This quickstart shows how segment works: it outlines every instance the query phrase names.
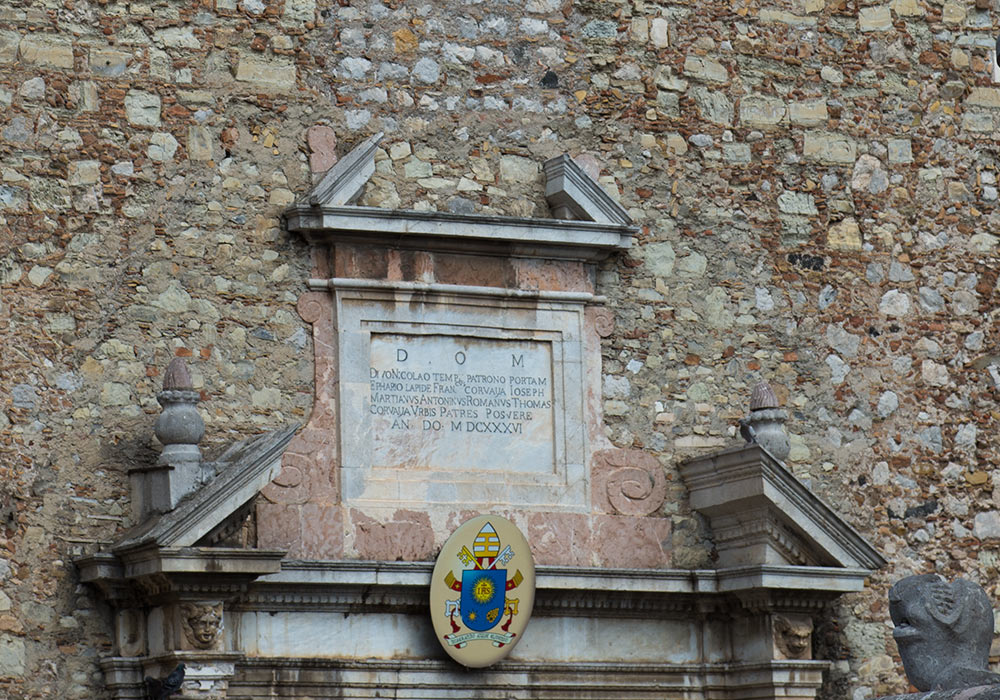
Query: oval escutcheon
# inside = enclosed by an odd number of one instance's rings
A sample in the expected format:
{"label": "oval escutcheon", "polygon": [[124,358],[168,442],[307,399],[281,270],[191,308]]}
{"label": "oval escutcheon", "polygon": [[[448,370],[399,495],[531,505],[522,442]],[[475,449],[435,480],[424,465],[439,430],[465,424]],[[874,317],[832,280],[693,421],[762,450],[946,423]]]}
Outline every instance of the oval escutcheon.
{"label": "oval escutcheon", "polygon": [[435,564],[430,591],[430,609],[435,634],[447,653],[460,664],[475,668],[488,666],[506,657],[521,639],[530,618],[534,602],[535,578],[533,559],[527,542],[517,526],[501,516],[485,515],[476,517],[460,525],[443,546]]}

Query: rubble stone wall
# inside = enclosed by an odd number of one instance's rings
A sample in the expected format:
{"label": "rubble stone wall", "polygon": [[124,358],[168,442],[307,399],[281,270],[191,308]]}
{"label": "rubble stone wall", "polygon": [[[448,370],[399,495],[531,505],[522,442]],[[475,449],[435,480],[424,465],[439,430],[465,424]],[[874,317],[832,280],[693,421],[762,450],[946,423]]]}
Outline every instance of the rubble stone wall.
{"label": "rubble stone wall", "polygon": [[611,443],[654,455],[666,469],[673,567],[710,567],[712,550],[703,524],[691,513],[675,465],[679,458],[731,444],[752,383],[767,378],[791,413],[789,466],[891,560],[866,592],[846,599],[817,631],[828,657],[839,659],[828,681],[827,697],[864,699],[906,689],[887,622],[886,589],[904,574],[931,569],[972,578],[994,595],[1000,558],[1000,471],[995,471],[1000,375],[994,307],[998,273],[998,117],[1000,89],[990,78],[997,11],[995,0],[899,0],[863,5],[856,0],[405,2],[401,0],[7,0],[0,5],[0,320],[5,335],[0,361],[0,694],[13,698],[103,698],[96,657],[111,645],[95,593],[78,585],[70,559],[117,537],[130,523],[127,468],[153,460],[159,448],[151,431],[162,370],[172,356],[186,356],[202,398],[208,445],[304,418],[312,405],[311,329],[294,311],[312,264],[307,244],[281,230],[280,212],[349,146],[379,130],[387,132],[363,205],[547,217],[539,163],[566,151],[594,173],[642,228],[632,252],[603,264],[597,282],[615,314],[615,332],[604,340],[604,414]]}

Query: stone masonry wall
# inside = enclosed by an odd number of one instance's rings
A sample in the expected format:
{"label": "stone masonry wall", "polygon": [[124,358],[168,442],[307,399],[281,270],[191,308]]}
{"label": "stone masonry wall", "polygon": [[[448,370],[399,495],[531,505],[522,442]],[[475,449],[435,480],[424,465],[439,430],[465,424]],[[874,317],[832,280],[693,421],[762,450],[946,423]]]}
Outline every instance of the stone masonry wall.
{"label": "stone masonry wall", "polygon": [[5,333],[0,366],[0,696],[100,698],[104,690],[95,659],[110,643],[95,594],[77,584],[70,558],[115,538],[129,523],[126,469],[156,457],[151,427],[162,370],[173,355],[187,356],[202,396],[208,446],[306,417],[312,392],[310,335],[294,309],[311,266],[309,247],[281,230],[280,213],[338,153],[379,129],[387,134],[364,205],[547,217],[539,164],[565,151],[593,170],[642,227],[633,251],[602,266],[597,290],[610,298],[617,330],[604,344],[604,409],[611,442],[656,454],[668,474],[674,567],[711,566],[704,526],[691,514],[675,465],[679,458],[732,443],[753,382],[768,378],[792,413],[790,467],[892,561],[864,594],[845,599],[822,630],[824,651],[838,659],[826,696],[859,700],[905,689],[887,621],[886,587],[906,573],[933,569],[979,581],[994,595],[1000,561],[1000,472],[996,468],[1000,363],[995,348],[1000,90],[990,79],[990,52],[997,26],[995,0],[902,0],[864,5],[858,0],[788,0],[439,2],[346,0],[5,0],[0,8],[0,324]]}

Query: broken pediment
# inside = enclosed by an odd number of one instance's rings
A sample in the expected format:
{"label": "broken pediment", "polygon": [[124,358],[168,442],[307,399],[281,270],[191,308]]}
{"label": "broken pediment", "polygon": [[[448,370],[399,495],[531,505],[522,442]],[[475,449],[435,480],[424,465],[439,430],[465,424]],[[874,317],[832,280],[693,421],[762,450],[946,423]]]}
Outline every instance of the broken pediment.
{"label": "broken pediment", "polygon": [[623,208],[566,154],[545,162],[546,194],[554,219],[456,214],[434,211],[393,210],[353,205],[375,170],[375,154],[383,135],[379,133],[363,141],[332,167],[308,192],[285,211],[286,227],[315,243],[382,241],[395,247],[526,256],[595,261],[629,247],[637,229]]}
{"label": "broken pediment", "polygon": [[216,533],[226,520],[238,514],[265,486],[276,478],[280,470],[283,453],[299,426],[291,425],[278,430],[235,443],[208,466],[215,469],[215,476],[206,484],[178,504],[176,508],[165,514],[147,520],[131,530],[114,547],[114,551],[123,551],[146,545],[173,547],[194,546],[212,533]]}
{"label": "broken pediment", "polygon": [[629,225],[633,223],[623,208],[615,202],[567,153],[544,162],[543,169],[546,181],[546,199],[555,218],[582,220],[613,224]]}
{"label": "broken pediment", "polygon": [[860,570],[866,574],[884,565],[886,560],[852,528],[760,445],[750,444],[685,461],[678,466],[689,490],[691,508],[708,517],[714,534],[720,568],[758,565],[824,567]]}

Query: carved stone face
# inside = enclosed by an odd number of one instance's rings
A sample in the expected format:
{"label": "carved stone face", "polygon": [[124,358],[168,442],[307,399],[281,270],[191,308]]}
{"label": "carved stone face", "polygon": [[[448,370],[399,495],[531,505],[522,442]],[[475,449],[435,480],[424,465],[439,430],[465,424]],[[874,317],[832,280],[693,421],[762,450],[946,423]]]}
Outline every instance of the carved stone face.
{"label": "carved stone face", "polygon": [[197,648],[207,649],[213,646],[217,639],[222,628],[223,619],[222,614],[222,603],[206,604],[184,603],[181,607],[181,617],[184,629],[185,635],[190,643]]}
{"label": "carved stone face", "polygon": [[813,623],[811,618],[793,620],[779,615],[774,621],[774,636],[775,644],[781,656],[787,659],[809,659],[812,655],[811,637],[813,629]]}

